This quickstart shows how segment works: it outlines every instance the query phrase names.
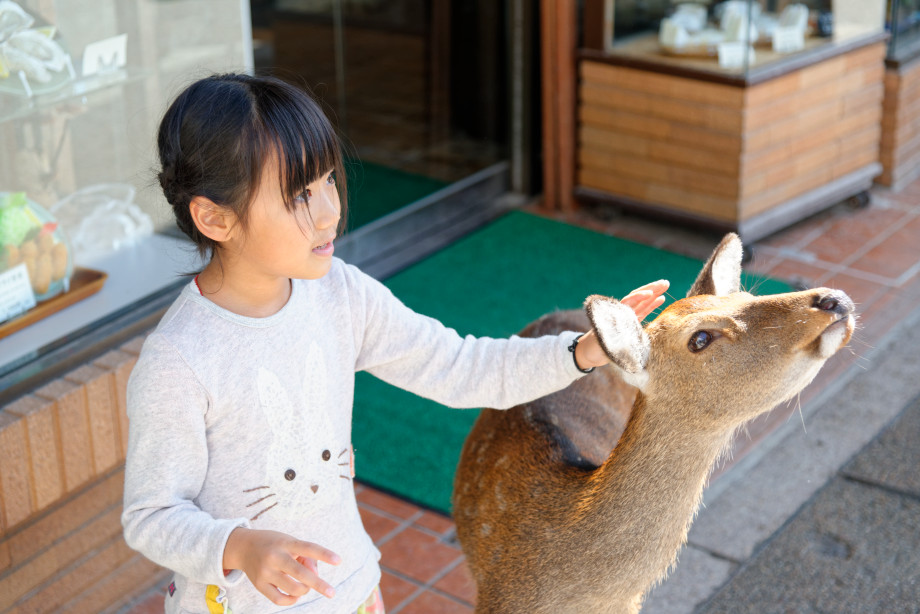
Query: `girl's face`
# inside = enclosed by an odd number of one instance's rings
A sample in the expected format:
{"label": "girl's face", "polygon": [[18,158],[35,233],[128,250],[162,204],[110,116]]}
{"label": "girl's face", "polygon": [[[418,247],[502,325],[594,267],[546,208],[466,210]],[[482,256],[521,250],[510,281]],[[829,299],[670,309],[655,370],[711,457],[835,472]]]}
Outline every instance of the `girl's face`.
{"label": "girl's face", "polygon": [[290,212],[285,206],[278,180],[278,167],[275,161],[266,165],[263,171],[259,188],[251,205],[245,231],[239,232],[234,246],[225,245],[251,273],[272,277],[303,279],[320,279],[330,270],[333,252],[333,244],[341,212],[335,172],[330,170],[312,183],[295,199],[296,211]]}

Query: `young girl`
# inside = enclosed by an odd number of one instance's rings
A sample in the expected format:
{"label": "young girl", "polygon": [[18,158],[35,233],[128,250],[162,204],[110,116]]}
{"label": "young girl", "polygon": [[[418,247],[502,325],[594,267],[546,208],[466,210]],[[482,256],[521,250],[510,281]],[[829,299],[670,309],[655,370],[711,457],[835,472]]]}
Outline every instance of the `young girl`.
{"label": "young girl", "polygon": [[[362,526],[354,497],[350,442],[354,373],[362,370],[418,394],[453,407],[510,407],[559,390],[608,360],[593,334],[570,333],[536,339],[461,338],[456,332],[403,306],[382,284],[332,256],[346,201],[342,160],[333,128],[312,99],[301,90],[275,79],[231,74],[206,78],[191,85],[169,107],[159,129],[160,182],[180,227],[210,259],[199,275],[187,285],[146,342],[128,386],[129,441],[123,522],[127,544],[176,573],[166,599],[166,612],[258,614],[281,611],[340,614],[381,613],[379,554]],[[663,302],[666,281],[646,285],[623,299],[642,319]]]}

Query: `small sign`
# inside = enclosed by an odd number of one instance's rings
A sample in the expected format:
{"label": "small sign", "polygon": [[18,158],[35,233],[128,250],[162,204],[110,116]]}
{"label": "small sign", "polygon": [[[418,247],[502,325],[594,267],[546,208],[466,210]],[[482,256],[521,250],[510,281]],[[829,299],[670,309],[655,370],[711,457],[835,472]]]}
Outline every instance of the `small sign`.
{"label": "small sign", "polygon": [[127,59],[127,33],[91,43],[86,46],[83,53],[82,72],[83,76],[88,76],[99,73],[111,72],[125,66]]}
{"label": "small sign", "polygon": [[25,263],[22,263],[0,273],[0,322],[11,319],[36,306],[36,302]]}
{"label": "small sign", "polygon": [[752,64],[755,59],[753,47],[741,41],[729,41],[718,43],[718,51],[719,67],[728,69],[745,68],[747,64]]}

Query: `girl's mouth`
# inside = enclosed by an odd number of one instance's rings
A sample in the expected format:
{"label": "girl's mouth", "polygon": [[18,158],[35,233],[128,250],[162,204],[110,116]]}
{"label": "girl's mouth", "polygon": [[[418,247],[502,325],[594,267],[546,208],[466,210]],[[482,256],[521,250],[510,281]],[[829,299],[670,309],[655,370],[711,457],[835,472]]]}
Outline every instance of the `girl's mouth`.
{"label": "girl's mouth", "polygon": [[316,247],[312,249],[313,253],[320,256],[331,256],[334,251],[334,246],[332,240],[322,245]]}

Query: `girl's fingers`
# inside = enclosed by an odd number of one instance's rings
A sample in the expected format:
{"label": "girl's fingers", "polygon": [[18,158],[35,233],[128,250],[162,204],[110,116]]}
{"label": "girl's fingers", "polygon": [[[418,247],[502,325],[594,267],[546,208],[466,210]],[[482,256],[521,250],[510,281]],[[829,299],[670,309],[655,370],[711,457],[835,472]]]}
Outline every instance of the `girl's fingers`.
{"label": "girl's fingers", "polygon": [[308,593],[311,587],[305,582],[288,574],[279,571],[269,580],[276,589],[296,599]]}
{"label": "girl's fingers", "polygon": [[291,551],[295,559],[301,557],[310,558],[318,561],[322,561],[331,565],[338,565],[341,561],[341,557],[332,551],[313,543],[297,540],[292,544]]}
{"label": "girl's fingers", "polygon": [[669,287],[669,281],[665,280],[658,280],[644,285],[634,290],[621,300],[620,302],[631,308],[636,314],[638,319],[642,320],[664,303],[665,299],[663,294]]}
{"label": "girl's fingers", "polygon": [[646,284],[639,288],[641,290],[650,290],[657,294],[661,294],[669,288],[670,284],[671,283],[667,280],[662,279]]}
{"label": "girl's fingers", "polygon": [[645,290],[635,290],[620,300],[621,303],[626,305],[632,307],[645,300],[651,299],[655,296],[651,291]]}
{"label": "girl's fingers", "polygon": [[640,320],[645,318],[659,307],[665,302],[665,297],[660,296],[642,306],[641,312],[637,310],[637,314]]}
{"label": "girl's fingers", "polygon": [[629,295],[619,302],[631,308],[639,315],[643,316],[648,314],[663,303],[665,299],[660,295],[656,295],[648,291],[639,291]]}
{"label": "girl's fingers", "polygon": [[630,292],[629,294],[633,294],[639,292],[650,292],[656,296],[665,292],[669,287],[669,281],[665,280],[658,280],[644,285]]}
{"label": "girl's fingers", "polygon": [[307,557],[299,556],[296,560],[301,564],[308,568],[312,572],[315,574],[318,574],[317,561],[311,558]]}
{"label": "girl's fingers", "polygon": [[287,594],[285,594],[274,585],[267,582],[263,584],[256,584],[256,588],[273,603],[280,606],[290,606],[295,604],[299,597]]}
{"label": "girl's fingers", "polygon": [[[311,589],[315,590],[325,596],[330,598],[334,596],[334,590],[332,586],[320,578],[317,572],[316,566],[316,562],[308,558],[306,564],[302,563],[294,559],[290,559],[290,564],[285,564],[281,570],[282,576],[291,582],[292,590],[296,591],[298,596],[305,594]],[[296,594],[293,592],[289,592],[283,585],[278,587],[290,594]],[[283,582],[287,585],[286,581],[282,578],[279,582]]]}

